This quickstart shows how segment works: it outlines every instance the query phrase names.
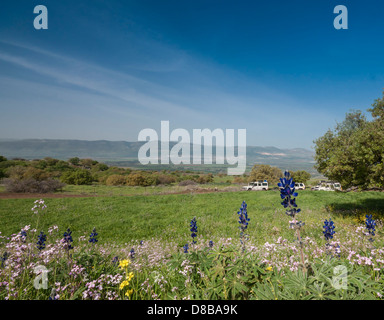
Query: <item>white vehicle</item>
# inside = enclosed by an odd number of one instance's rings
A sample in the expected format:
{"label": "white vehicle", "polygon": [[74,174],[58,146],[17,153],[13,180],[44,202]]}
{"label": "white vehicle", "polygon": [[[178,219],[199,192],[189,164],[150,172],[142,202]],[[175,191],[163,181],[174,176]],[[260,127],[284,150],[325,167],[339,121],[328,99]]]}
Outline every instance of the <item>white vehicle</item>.
{"label": "white vehicle", "polygon": [[267,180],[262,181],[261,179],[260,181],[250,182],[247,186],[243,186],[243,189],[249,191],[253,190],[254,191],[264,190],[264,191],[268,190],[268,184]]}
{"label": "white vehicle", "polygon": [[295,183],[295,189],[298,190],[305,190],[305,184],[303,183]]}
{"label": "white vehicle", "polygon": [[332,191],[338,190],[339,191],[343,190],[342,189],[340,183],[333,181],[321,181],[318,185],[312,188],[312,190]]}
{"label": "white vehicle", "polygon": [[332,184],[334,185],[333,186],[335,190],[337,190],[341,191],[342,189],[341,184],[337,182],[336,182]]}

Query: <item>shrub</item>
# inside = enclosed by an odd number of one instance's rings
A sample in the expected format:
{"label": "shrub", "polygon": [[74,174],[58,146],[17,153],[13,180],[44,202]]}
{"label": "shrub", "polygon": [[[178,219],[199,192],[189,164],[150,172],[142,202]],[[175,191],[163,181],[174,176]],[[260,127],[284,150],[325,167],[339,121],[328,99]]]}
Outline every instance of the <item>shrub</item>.
{"label": "shrub", "polygon": [[45,180],[37,180],[32,178],[24,179],[16,179],[8,178],[3,180],[4,186],[5,184],[6,191],[10,192],[21,193],[45,193],[54,192],[63,188],[65,184],[55,179],[49,178]]}
{"label": "shrub", "polygon": [[144,175],[143,175],[139,173],[132,173],[128,175],[126,179],[126,184],[130,186],[144,186],[145,184],[145,179]]}
{"label": "shrub", "polygon": [[98,163],[96,166],[97,170],[100,171],[104,171],[108,170],[109,167],[107,167],[109,166],[103,163]]}
{"label": "shrub", "polygon": [[69,163],[75,166],[78,166],[80,162],[80,158],[76,157],[72,157],[74,158],[70,158],[68,161]]}
{"label": "shrub", "polygon": [[175,177],[171,175],[162,174],[158,176],[159,183],[161,184],[168,185],[173,183],[176,182],[176,178]]}
{"label": "shrub", "polygon": [[281,170],[279,168],[268,165],[261,164],[258,164],[254,165],[251,171],[248,181],[250,182],[260,180],[267,180],[270,184],[274,184],[278,182],[281,176],[283,175]]}
{"label": "shrub", "polygon": [[23,179],[33,179],[38,181],[42,181],[47,179],[49,178],[49,174],[44,171],[43,170],[32,167],[28,167],[25,171],[23,175]]}
{"label": "shrub", "polygon": [[126,177],[122,175],[112,175],[108,177],[105,182],[107,186],[116,186],[125,185],[126,181]]}
{"label": "shrub", "polygon": [[146,186],[155,185],[159,184],[159,180],[158,176],[154,174],[142,173],[136,172],[138,173],[132,173],[127,176],[126,180],[126,184],[130,186]]}
{"label": "shrub", "polygon": [[238,176],[237,176],[233,179],[233,183],[238,184],[242,184],[247,183],[247,178],[242,177]]}
{"label": "shrub", "polygon": [[202,175],[197,178],[197,183],[202,184],[209,183],[213,182],[213,176],[212,174],[208,174],[206,175]]}
{"label": "shrub", "polygon": [[179,181],[179,186],[184,186],[193,185],[197,185],[197,183],[195,181],[191,180],[184,180],[180,182]]}
{"label": "shrub", "polygon": [[26,167],[18,165],[14,166],[13,166],[6,169],[6,174],[9,178],[19,180],[23,179],[25,173],[27,169]]}
{"label": "shrub", "polygon": [[91,174],[88,170],[84,169],[78,169],[74,171],[68,171],[64,173],[61,177],[61,181],[68,184],[79,185],[88,185],[92,183],[93,179],[92,175]]}

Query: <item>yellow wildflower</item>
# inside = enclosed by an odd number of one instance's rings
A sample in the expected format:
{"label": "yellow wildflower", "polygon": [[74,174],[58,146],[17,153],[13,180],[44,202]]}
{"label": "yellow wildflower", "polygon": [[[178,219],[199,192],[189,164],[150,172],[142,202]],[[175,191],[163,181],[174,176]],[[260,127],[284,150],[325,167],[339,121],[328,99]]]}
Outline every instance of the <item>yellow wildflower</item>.
{"label": "yellow wildflower", "polygon": [[133,289],[129,290],[127,290],[125,294],[128,298],[132,295],[133,291]]}
{"label": "yellow wildflower", "polygon": [[120,261],[119,266],[122,270],[123,269],[127,267],[128,267],[128,266],[130,263],[130,261],[125,259],[125,260]]}
{"label": "yellow wildflower", "polygon": [[270,266],[265,269],[267,271],[271,271],[274,269]]}
{"label": "yellow wildflower", "polygon": [[124,287],[129,285],[129,281],[125,280],[120,284],[120,289],[121,291]]}
{"label": "yellow wildflower", "polygon": [[130,272],[126,277],[126,278],[128,282],[131,281],[131,280],[134,276],[133,272]]}

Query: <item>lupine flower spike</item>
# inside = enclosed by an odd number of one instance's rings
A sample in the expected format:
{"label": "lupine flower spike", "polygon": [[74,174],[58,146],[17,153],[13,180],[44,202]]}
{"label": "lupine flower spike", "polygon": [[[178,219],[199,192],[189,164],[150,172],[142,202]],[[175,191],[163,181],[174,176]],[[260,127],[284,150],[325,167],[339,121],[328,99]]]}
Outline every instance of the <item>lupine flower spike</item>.
{"label": "lupine flower spike", "polygon": [[369,241],[372,242],[375,240],[371,237],[375,236],[375,230],[376,224],[375,220],[372,219],[372,215],[366,215],[366,219],[365,224],[366,222],[366,228],[370,236]]}
{"label": "lupine flower spike", "polygon": [[98,233],[96,233],[96,229],[95,227],[90,235],[90,236],[89,242],[91,243],[95,243],[99,241],[97,239]]}
{"label": "lupine flower spike", "polygon": [[[335,233],[334,228],[335,230],[334,222],[333,222],[330,217],[329,221],[327,220],[324,221],[323,230],[323,234],[327,242],[326,246],[327,248],[327,254],[329,254],[330,247],[329,240],[334,238],[333,237],[333,236]],[[338,250],[336,247],[336,254]]]}
{"label": "lupine flower spike", "polygon": [[66,232],[64,233],[63,238],[63,243],[65,244],[65,248],[68,250],[74,249],[73,248],[71,244],[73,241],[71,234],[72,234],[72,231],[68,228]]}
{"label": "lupine flower spike", "polygon": [[280,178],[280,183],[277,184],[280,189],[280,194],[282,201],[281,203],[286,210],[287,215],[294,219],[290,222],[290,228],[295,229],[297,235],[297,239],[300,245],[301,262],[303,266],[303,270],[306,271],[304,257],[303,247],[303,243],[301,240],[300,231],[301,227],[303,227],[305,223],[296,220],[296,214],[302,210],[297,208],[296,198],[298,194],[295,190],[295,183],[290,175],[289,171],[284,171],[284,178]]}
{"label": "lupine flower spike", "polygon": [[190,227],[191,227],[190,231],[192,232],[191,234],[192,240],[193,238],[192,244],[196,244],[195,238],[197,237],[197,223],[196,218],[194,218],[191,220]]}
{"label": "lupine flower spike", "polygon": [[243,201],[239,211],[237,212],[239,216],[239,221],[238,221],[240,225],[239,228],[241,230],[240,235],[240,241],[242,246],[242,250],[244,253],[245,249],[245,243],[247,239],[246,230],[248,226],[248,222],[250,221],[250,218],[248,218],[247,209],[247,205],[245,201]]}
{"label": "lupine flower spike", "polygon": [[46,235],[42,232],[41,231],[38,237],[37,245],[37,249],[40,251],[45,248]]}
{"label": "lupine flower spike", "polygon": [[324,227],[323,225],[324,230],[323,233],[326,240],[329,241],[331,239],[333,239],[333,235],[335,234],[334,228],[335,229],[334,223],[330,218],[329,221],[327,220],[324,221]]}

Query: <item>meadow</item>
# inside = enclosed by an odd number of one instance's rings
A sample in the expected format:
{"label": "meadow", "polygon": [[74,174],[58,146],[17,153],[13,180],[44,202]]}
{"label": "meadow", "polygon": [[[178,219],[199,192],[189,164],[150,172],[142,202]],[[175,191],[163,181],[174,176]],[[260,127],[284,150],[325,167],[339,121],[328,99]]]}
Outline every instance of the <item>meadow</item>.
{"label": "meadow", "polygon": [[[174,190],[163,191],[146,188],[103,187],[78,186],[70,187],[63,193],[83,193],[85,197],[53,198],[43,199],[46,207],[35,213],[31,210],[36,199],[0,199],[0,253],[3,257],[0,272],[0,299],[120,299],[380,299],[383,292],[382,274],[384,270],[383,234],[381,220],[384,210],[384,192],[352,192],[350,193],[301,190],[296,200],[301,210],[297,218],[305,223],[301,231],[307,270],[303,272],[299,257],[299,244],[281,202],[279,189],[262,192],[225,192],[221,189],[207,193],[166,194]],[[37,290],[33,285],[36,265],[43,265],[50,269],[48,287]],[[344,265],[348,270],[348,289],[338,289],[332,284],[335,266]],[[240,244],[239,209],[244,200],[247,205],[248,222],[244,247]],[[377,225],[373,243],[369,240],[364,221],[367,214],[372,215]],[[336,227],[334,236],[329,242],[323,237],[324,220],[331,218]],[[44,248],[36,249],[40,231],[45,235]],[[191,238],[192,218],[196,221],[196,237]],[[93,234],[97,233],[96,241],[90,241]]]}

